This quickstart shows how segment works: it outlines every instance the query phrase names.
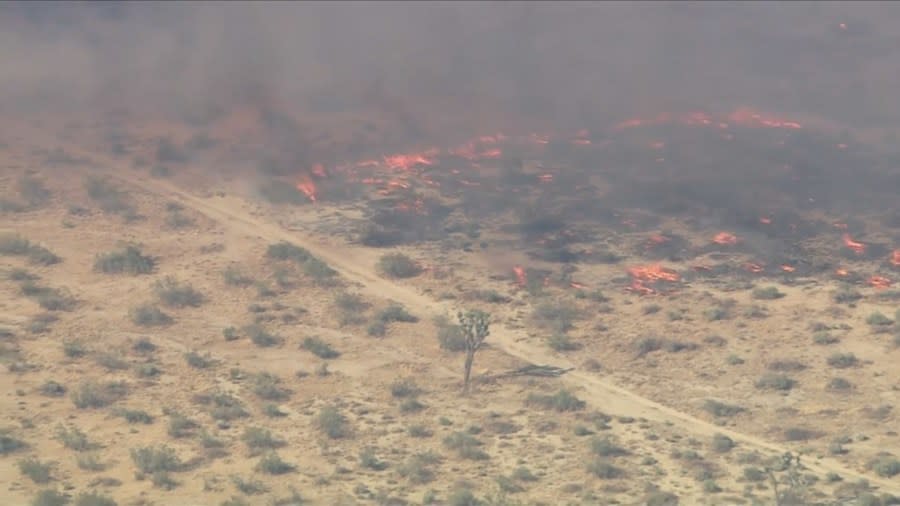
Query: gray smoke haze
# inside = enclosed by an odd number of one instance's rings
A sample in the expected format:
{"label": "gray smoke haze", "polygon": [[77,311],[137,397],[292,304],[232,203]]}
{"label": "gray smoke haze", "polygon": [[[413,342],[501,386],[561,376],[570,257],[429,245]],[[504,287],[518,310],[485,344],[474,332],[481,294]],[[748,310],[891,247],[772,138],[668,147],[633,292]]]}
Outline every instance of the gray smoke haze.
{"label": "gray smoke haze", "polygon": [[119,3],[29,2],[0,5],[0,107],[22,113],[37,109],[97,111],[117,107],[184,113],[235,104],[274,101],[320,114],[373,107],[404,125],[412,133],[439,128],[451,117],[477,124],[489,113],[493,122],[535,121],[550,126],[587,127],[667,109],[725,109],[746,105],[779,112],[809,114],[853,125],[873,124],[896,127],[900,106],[895,99],[900,79],[900,3],[721,3],[689,3],[387,2]]}

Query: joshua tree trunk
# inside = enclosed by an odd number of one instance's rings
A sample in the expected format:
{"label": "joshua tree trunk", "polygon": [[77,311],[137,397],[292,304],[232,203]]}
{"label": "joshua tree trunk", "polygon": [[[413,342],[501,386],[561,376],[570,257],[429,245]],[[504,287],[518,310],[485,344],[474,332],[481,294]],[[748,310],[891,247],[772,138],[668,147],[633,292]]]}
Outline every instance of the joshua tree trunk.
{"label": "joshua tree trunk", "polygon": [[466,350],[466,355],[464,368],[464,393],[469,393],[469,388],[471,371],[474,360],[475,350]]}

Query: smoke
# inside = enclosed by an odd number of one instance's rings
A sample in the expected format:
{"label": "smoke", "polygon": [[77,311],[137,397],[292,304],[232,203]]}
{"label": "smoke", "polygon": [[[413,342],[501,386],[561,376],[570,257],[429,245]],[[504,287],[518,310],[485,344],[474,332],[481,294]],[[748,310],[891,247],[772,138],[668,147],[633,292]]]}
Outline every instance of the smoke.
{"label": "smoke", "polygon": [[185,115],[242,104],[291,108],[310,115],[375,111],[411,139],[434,137],[463,126],[503,127],[526,123],[575,128],[608,124],[629,115],[673,109],[723,109],[746,105],[821,117],[846,123],[894,125],[900,108],[892,99],[900,84],[900,54],[895,27],[900,21],[900,6],[889,3],[691,3],[383,2],[123,3],[23,2],[0,5],[0,107],[7,111],[98,111],[121,108]]}

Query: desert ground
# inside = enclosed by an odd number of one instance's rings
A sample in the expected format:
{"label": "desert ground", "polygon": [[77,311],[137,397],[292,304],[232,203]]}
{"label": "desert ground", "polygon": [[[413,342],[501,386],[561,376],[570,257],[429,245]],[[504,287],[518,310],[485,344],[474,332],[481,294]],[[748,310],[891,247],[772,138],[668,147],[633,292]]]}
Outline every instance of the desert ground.
{"label": "desert ground", "polygon": [[[866,235],[815,208],[802,212],[830,225],[804,238],[807,251],[828,238],[823,250],[834,256],[826,268],[813,262],[752,269],[752,234],[723,232],[714,218],[691,224],[676,215],[616,214],[578,243],[580,257],[565,262],[532,255],[510,212],[475,219],[466,209],[492,202],[465,200],[488,183],[462,173],[451,196],[421,169],[435,168],[434,154],[384,157],[375,164],[381,179],[338,171],[336,163],[293,172],[261,171],[243,155],[256,149],[257,116],[244,110],[202,125],[138,122],[110,141],[115,125],[40,120],[3,129],[0,241],[0,377],[4,393],[0,399],[0,503],[48,505],[437,504],[651,505],[900,504],[900,452],[896,406],[900,400],[899,230],[882,216],[859,214]],[[482,138],[476,169],[503,171],[506,163],[535,181],[498,190],[496,199],[538,197],[538,210],[580,189],[546,190],[567,183],[565,171],[540,175],[548,167],[525,156],[513,162],[490,151]],[[369,246],[360,237],[375,205],[393,205],[394,212],[421,216],[397,227],[425,227],[422,237]],[[475,357],[471,389],[464,395],[459,311],[489,312],[490,333]],[[437,229],[430,228],[428,204],[440,200],[447,210]],[[652,245],[673,243],[685,239],[686,249],[654,257]],[[598,192],[615,188],[614,175],[590,180]],[[640,138],[651,164],[663,145]],[[754,126],[793,129],[793,124],[756,119]],[[871,243],[885,246],[873,256],[853,257]],[[598,142],[579,132],[569,149]],[[718,271],[719,260],[750,267]],[[580,158],[563,149],[567,163]]]}

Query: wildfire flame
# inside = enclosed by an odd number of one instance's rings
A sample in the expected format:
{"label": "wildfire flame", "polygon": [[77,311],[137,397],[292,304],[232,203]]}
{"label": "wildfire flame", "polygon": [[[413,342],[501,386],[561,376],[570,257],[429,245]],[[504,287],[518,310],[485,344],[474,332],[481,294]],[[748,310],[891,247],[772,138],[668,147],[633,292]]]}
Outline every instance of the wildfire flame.
{"label": "wildfire flame", "polygon": [[653,288],[647,286],[648,283],[667,282],[676,282],[680,279],[680,275],[675,271],[663,267],[657,264],[653,265],[631,267],[627,270],[632,278],[632,282],[627,289],[642,294],[652,294],[658,292]]}
{"label": "wildfire flame", "polygon": [[849,234],[845,233],[842,237],[844,243],[846,247],[853,251],[855,254],[860,255],[864,254],[866,250],[866,245],[862,243],[855,241]]}
{"label": "wildfire flame", "polygon": [[744,269],[752,273],[756,274],[760,273],[764,271],[764,266],[757,263],[752,262],[748,262],[743,265]]}
{"label": "wildfire flame", "polygon": [[738,240],[737,236],[731,233],[727,232],[718,232],[713,239],[714,243],[722,245],[733,245],[737,244]]}
{"label": "wildfire flame", "polygon": [[315,184],[312,180],[308,178],[304,178],[297,182],[296,185],[297,190],[301,192],[307,196],[313,203],[317,202],[317,189]]}
{"label": "wildfire flame", "polygon": [[892,280],[882,276],[876,275],[869,278],[868,283],[871,286],[877,289],[885,289],[889,288],[892,284]]}
{"label": "wildfire flame", "polygon": [[513,266],[513,272],[516,278],[518,286],[522,287],[526,286],[527,282],[527,276],[525,271],[523,267],[519,266]]}
{"label": "wildfire flame", "polygon": [[802,125],[798,122],[786,120],[764,115],[749,108],[743,107],[734,111],[721,120],[714,119],[711,115],[704,112],[696,112],[679,115],[674,115],[667,113],[662,113],[653,118],[645,119],[632,119],[624,121],[615,126],[617,130],[639,127],[659,125],[674,123],[692,126],[714,126],[720,129],[728,129],[733,124],[746,127],[759,128],[801,129]]}
{"label": "wildfire flame", "polygon": [[900,267],[900,248],[893,250],[891,257],[890,262],[892,265]]}

